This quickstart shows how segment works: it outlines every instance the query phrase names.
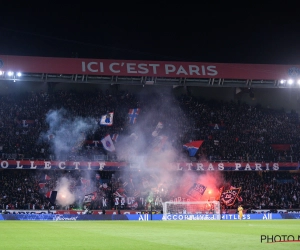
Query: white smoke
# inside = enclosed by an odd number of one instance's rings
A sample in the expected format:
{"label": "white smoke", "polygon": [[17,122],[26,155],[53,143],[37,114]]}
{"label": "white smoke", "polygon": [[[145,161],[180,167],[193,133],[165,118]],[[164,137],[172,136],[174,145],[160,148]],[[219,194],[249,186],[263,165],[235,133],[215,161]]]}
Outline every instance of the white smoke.
{"label": "white smoke", "polygon": [[[145,176],[153,176],[149,179],[152,179],[151,184],[148,189],[149,191],[172,183],[176,171],[170,168],[173,163],[177,162],[181,155],[181,151],[177,150],[174,144],[178,141],[180,141],[180,137],[184,130],[184,125],[188,123],[186,120],[183,112],[176,101],[173,94],[169,90],[165,91],[160,91],[151,95],[152,99],[150,100],[140,96],[140,100],[146,100],[147,104],[141,107],[141,111],[137,118],[136,123],[127,127],[127,137],[125,137],[116,143],[118,158],[123,159],[129,162],[130,166],[143,172]],[[123,178],[128,179],[127,173],[124,173]],[[155,174],[156,178],[152,178]]]}
{"label": "white smoke", "polygon": [[97,123],[95,119],[91,118],[87,118],[77,117],[73,118],[69,116],[66,110],[62,109],[58,110],[51,110],[47,113],[46,117],[46,121],[50,127],[46,133],[41,134],[41,138],[45,140],[50,140],[51,151],[55,156],[56,159],[66,160],[67,155],[71,153],[76,155],[76,151],[81,147],[84,142],[86,138],[86,134],[93,131],[97,128]]}
{"label": "white smoke", "polygon": [[74,203],[76,199],[75,194],[73,194],[70,190],[71,181],[66,178],[67,177],[63,177],[58,180],[55,190],[57,190],[57,196],[56,198],[57,204],[63,206],[63,207],[66,206],[70,205]]}

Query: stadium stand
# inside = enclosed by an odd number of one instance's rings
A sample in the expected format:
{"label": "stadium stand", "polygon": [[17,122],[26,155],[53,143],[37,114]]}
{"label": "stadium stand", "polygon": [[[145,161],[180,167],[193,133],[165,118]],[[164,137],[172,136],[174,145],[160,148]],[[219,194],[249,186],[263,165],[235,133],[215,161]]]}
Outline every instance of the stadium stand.
{"label": "stadium stand", "polygon": [[[212,101],[200,100],[194,97],[183,95],[170,101],[178,102],[180,107],[184,111],[185,120],[178,116],[178,110],[164,110],[164,97],[157,96],[155,100],[156,106],[150,109],[157,109],[156,118],[152,125],[162,120],[167,121],[170,125],[170,131],[182,131],[178,138],[174,137],[173,145],[178,151],[182,151],[182,145],[186,142],[199,139],[205,142],[197,156],[197,160],[221,161],[262,161],[283,162],[290,161],[299,162],[299,144],[298,140],[300,133],[298,129],[299,121],[297,112],[288,113],[281,111],[268,109],[260,106],[252,107],[250,105],[231,102],[227,103],[214,100]],[[0,96],[1,113],[6,115],[1,117],[1,159],[50,159],[51,155],[49,148],[49,139],[39,140],[40,134],[47,131],[48,125],[46,121],[46,114],[51,110],[66,109],[69,117],[100,117],[109,110],[115,110],[114,127],[99,126],[96,131],[87,135],[87,140],[100,140],[107,134],[121,133],[126,134],[126,114],[131,107],[140,107],[143,112],[140,117],[147,116],[147,103],[139,100],[134,96],[127,93],[121,93],[115,96],[109,93],[92,93],[86,94],[61,91],[53,93],[35,92],[18,95],[11,94],[4,96]],[[271,145],[289,145],[284,151],[273,149]],[[97,155],[106,153],[100,145],[97,151],[92,153]],[[79,155],[83,156],[88,154],[86,147],[82,147]],[[220,124],[221,129],[217,130],[212,129],[213,124]],[[67,158],[76,157],[70,151]],[[200,115],[201,119],[194,119]],[[151,96],[152,102],[155,97]],[[26,123],[22,123],[24,119]]]}
{"label": "stadium stand", "polygon": [[[175,113],[179,110],[166,110],[161,107],[166,97],[162,95],[151,96],[153,106],[147,104],[147,99],[140,100],[132,94],[126,92],[115,95],[108,92],[104,93],[81,93],[60,91],[54,93],[36,92],[29,93],[1,95],[0,99],[1,113],[4,114],[1,119],[1,137],[2,159],[51,159],[51,154],[49,140],[39,140],[40,133],[47,130],[46,114],[50,110],[63,108],[67,110],[68,116],[99,117],[108,110],[112,110],[121,116],[115,116],[113,127],[99,126],[94,132],[87,135],[87,140],[100,139],[107,134],[122,133],[126,134],[126,118],[127,112],[130,107],[139,107],[143,112],[140,119],[147,116],[147,110],[157,110],[157,116],[152,125],[162,120],[167,121],[175,127],[169,131],[182,131],[178,136],[171,134],[167,135],[174,138],[172,142],[177,151],[182,153],[185,159],[190,158],[182,149],[182,145],[188,141],[198,139],[204,140],[204,144],[196,157],[195,161],[254,161],[258,162],[265,161],[298,161],[299,157],[299,130],[297,129],[299,125],[298,114],[268,109],[258,106],[254,107],[239,103],[202,100],[188,95],[174,96],[169,102],[178,103],[185,116],[184,120]],[[241,187],[244,207],[248,209],[294,209],[299,208],[300,189],[298,173],[292,174],[288,172],[247,172],[239,173],[227,171],[223,173],[225,178],[231,185]],[[39,185],[41,177],[45,172],[26,170],[7,170],[0,170],[1,204],[1,209],[50,209],[51,205],[44,195],[46,191],[53,190],[58,179],[63,176],[69,177],[72,181],[70,186],[73,193],[78,187],[82,188],[82,183],[78,182],[81,173],[76,171],[51,171],[51,180],[41,189]],[[119,172],[106,172],[99,173],[101,180],[106,180],[106,186],[97,181],[97,197],[89,204],[92,209],[108,209],[117,208],[114,201],[116,197],[124,197],[120,190],[125,181],[113,176]],[[88,157],[90,149],[84,145],[75,154],[69,151],[68,159],[81,156]],[[277,151],[272,148],[271,144],[288,144],[292,146],[286,151]],[[131,196],[140,198],[143,185],[139,183],[140,187],[133,190],[127,190]],[[211,129],[210,124],[220,124],[225,129],[216,131]],[[100,147],[95,149],[94,155],[106,154],[105,150]],[[64,209],[77,208],[83,205],[76,202]],[[21,120],[35,121],[25,127]],[[143,204],[139,203],[135,208],[145,209]],[[123,203],[121,209],[128,208],[128,204]],[[233,206],[223,208],[224,210],[236,207],[237,203]],[[103,208],[103,196],[107,205]],[[86,194],[95,190],[85,190]],[[157,203],[157,210],[162,208]],[[194,119],[200,115],[201,119]]]}
{"label": "stadium stand", "polygon": [[[218,181],[210,198],[219,199],[225,190],[238,190],[238,195],[233,196],[233,203],[222,204],[223,213],[234,211],[240,202],[250,212],[258,210],[300,209],[299,163],[300,153],[300,145],[299,114],[293,110],[276,109],[261,105],[251,105],[238,99],[225,101],[217,98],[204,98],[194,94],[185,86],[169,86],[168,90],[153,86],[150,92],[126,89],[126,85],[120,90],[113,80],[110,88],[76,91],[71,84],[63,89],[55,87],[55,83],[47,83],[48,90],[16,91],[0,92],[0,210],[50,210],[61,209],[66,210],[79,209],[104,211],[108,209],[121,210],[149,210],[149,206],[157,211],[162,210],[162,201],[184,199],[181,187],[190,188],[193,182],[185,179],[185,172],[172,170],[172,175],[168,176],[168,164],[170,160],[174,162],[185,162],[201,169],[203,165],[215,164],[225,170],[215,174],[214,179]],[[76,168],[76,162],[98,162],[101,169],[85,171]],[[128,83],[134,81],[142,82],[141,88],[155,82],[143,76],[140,81],[125,75],[122,80]],[[195,141],[201,141],[201,145],[193,155],[182,146]],[[62,188],[63,180],[67,180],[67,189],[57,194],[58,204],[51,201],[51,192]],[[68,73],[68,76],[61,74],[48,77],[69,77],[71,82],[81,76],[82,83],[88,76]],[[239,170],[241,163],[245,169],[250,162],[256,171],[226,171],[233,168]],[[205,175],[206,171],[194,171],[194,184]],[[83,63],[81,66],[86,70],[94,70],[91,65],[103,65],[98,62]],[[280,162],[289,171],[267,171],[269,166],[276,170]],[[73,170],[65,169],[61,164],[70,161],[73,165]],[[213,85],[215,78],[206,78],[200,81]],[[57,169],[47,169],[47,163],[56,162]],[[89,81],[108,81],[97,76]],[[102,162],[111,164],[103,171],[101,167]],[[142,170],[134,165],[147,162]],[[30,70],[36,70],[36,62],[29,66]],[[44,169],[35,169],[35,164],[42,164]],[[213,73],[219,73],[211,66],[206,66]],[[279,84],[276,80],[266,82],[266,84]],[[29,79],[36,76],[30,71]],[[229,81],[220,78],[218,83]],[[25,162],[27,169],[19,165]],[[265,170],[259,171],[263,163]],[[120,66],[119,62],[110,64]],[[89,88],[93,83],[84,85]],[[195,73],[195,64],[191,69]],[[39,79],[45,76],[37,74]],[[108,134],[111,141],[105,139]],[[178,73],[183,70],[178,66]],[[73,199],[64,202],[68,197]],[[250,91],[251,98],[255,95]],[[174,69],[169,65],[168,70]],[[150,165],[153,169],[146,169]]]}

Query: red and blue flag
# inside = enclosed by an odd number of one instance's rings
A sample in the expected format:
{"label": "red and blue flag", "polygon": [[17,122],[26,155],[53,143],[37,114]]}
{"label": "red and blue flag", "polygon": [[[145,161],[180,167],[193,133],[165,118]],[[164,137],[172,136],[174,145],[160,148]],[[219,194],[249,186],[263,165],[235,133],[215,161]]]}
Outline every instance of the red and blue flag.
{"label": "red and blue flag", "polygon": [[204,141],[202,140],[198,140],[200,141],[193,141],[189,143],[184,144],[183,147],[183,148],[189,152],[189,156],[191,157],[195,156],[195,155],[197,152],[199,148],[200,148]]}
{"label": "red and blue flag", "polygon": [[135,124],[137,119],[137,115],[138,116],[140,112],[140,108],[135,108],[137,109],[129,109],[128,116],[130,125],[131,124]]}

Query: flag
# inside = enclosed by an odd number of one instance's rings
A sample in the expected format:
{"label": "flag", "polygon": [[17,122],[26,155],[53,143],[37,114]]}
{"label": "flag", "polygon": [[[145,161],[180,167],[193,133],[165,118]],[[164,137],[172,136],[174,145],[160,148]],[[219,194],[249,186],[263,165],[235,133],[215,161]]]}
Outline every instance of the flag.
{"label": "flag", "polygon": [[238,202],[242,202],[243,200],[243,198],[242,197],[238,195],[237,198]]}
{"label": "flag", "polygon": [[206,189],[206,186],[203,185],[199,183],[194,183],[190,188],[187,193],[188,196],[194,199],[198,199],[200,194],[201,197],[204,193]]}
{"label": "flag", "polygon": [[126,197],[126,194],[124,193],[126,193],[124,188],[118,188],[113,194],[114,196],[119,197]]}
{"label": "flag", "polygon": [[136,197],[140,196],[141,193],[139,192],[141,191],[135,190],[133,194],[134,197]]}
{"label": "flag", "polygon": [[45,187],[46,183],[42,182],[41,182],[38,184],[40,188],[41,189]]}
{"label": "flag", "polygon": [[127,204],[128,208],[135,209],[139,208],[138,207],[138,203],[135,198],[136,197],[127,197]]}
{"label": "flag", "polygon": [[50,198],[51,196],[52,191],[49,191],[45,194],[46,198]]}
{"label": "flag", "polygon": [[84,203],[88,203],[91,202],[96,199],[97,195],[97,194],[96,190],[95,192],[88,194],[85,195],[83,201]]}
{"label": "flag", "polygon": [[227,206],[232,206],[235,202],[240,192],[241,188],[231,188],[228,190],[224,191],[221,195],[220,199],[223,204]]}
{"label": "flag", "polygon": [[140,112],[140,108],[135,108],[137,109],[129,109],[128,116],[130,125],[131,124],[135,124],[136,122],[137,116],[138,116]]}
{"label": "flag", "polygon": [[200,141],[193,141],[189,143],[183,145],[184,149],[187,150],[188,150],[189,154],[189,156],[193,157],[193,155],[194,157],[196,153],[203,143],[204,141],[202,140],[198,140]]}
{"label": "flag", "polygon": [[114,135],[113,133],[112,140],[112,141],[117,142],[118,136],[119,136],[116,132]]}
{"label": "flag", "polygon": [[103,146],[106,150],[111,152],[115,151],[115,148],[112,140],[110,136],[111,135],[106,135],[101,141],[103,145]]}
{"label": "flag", "polygon": [[42,176],[39,181],[39,184],[38,184],[41,189],[44,188],[47,182],[47,181],[51,180],[50,176],[49,176],[46,174]]}
{"label": "flag", "polygon": [[50,202],[52,205],[56,205],[55,204],[57,193],[57,191],[50,191],[46,193],[45,196]]}
{"label": "flag", "polygon": [[224,186],[222,186],[219,190],[219,194],[217,198],[215,199],[219,201],[223,192],[224,188]]}
{"label": "flag", "polygon": [[113,124],[113,120],[114,112],[109,112],[106,114],[101,116],[100,121],[100,125],[108,126],[112,126]]}
{"label": "flag", "polygon": [[47,181],[51,180],[50,175],[49,177],[46,173],[45,176],[46,177],[44,177],[46,181]]}

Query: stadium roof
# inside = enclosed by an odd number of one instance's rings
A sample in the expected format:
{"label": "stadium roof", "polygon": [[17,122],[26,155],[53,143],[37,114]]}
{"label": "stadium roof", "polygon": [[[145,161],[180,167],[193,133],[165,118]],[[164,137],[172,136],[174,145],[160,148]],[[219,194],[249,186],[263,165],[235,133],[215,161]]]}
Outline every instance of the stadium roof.
{"label": "stadium roof", "polygon": [[300,87],[300,65],[281,65],[259,64],[232,64],[200,62],[157,61],[145,61],[123,60],[101,59],[67,58],[41,57],[16,56],[0,55],[0,81],[63,82],[107,84],[142,85],[146,84],[163,86],[172,85],[211,87],[248,87],[273,88]]}

